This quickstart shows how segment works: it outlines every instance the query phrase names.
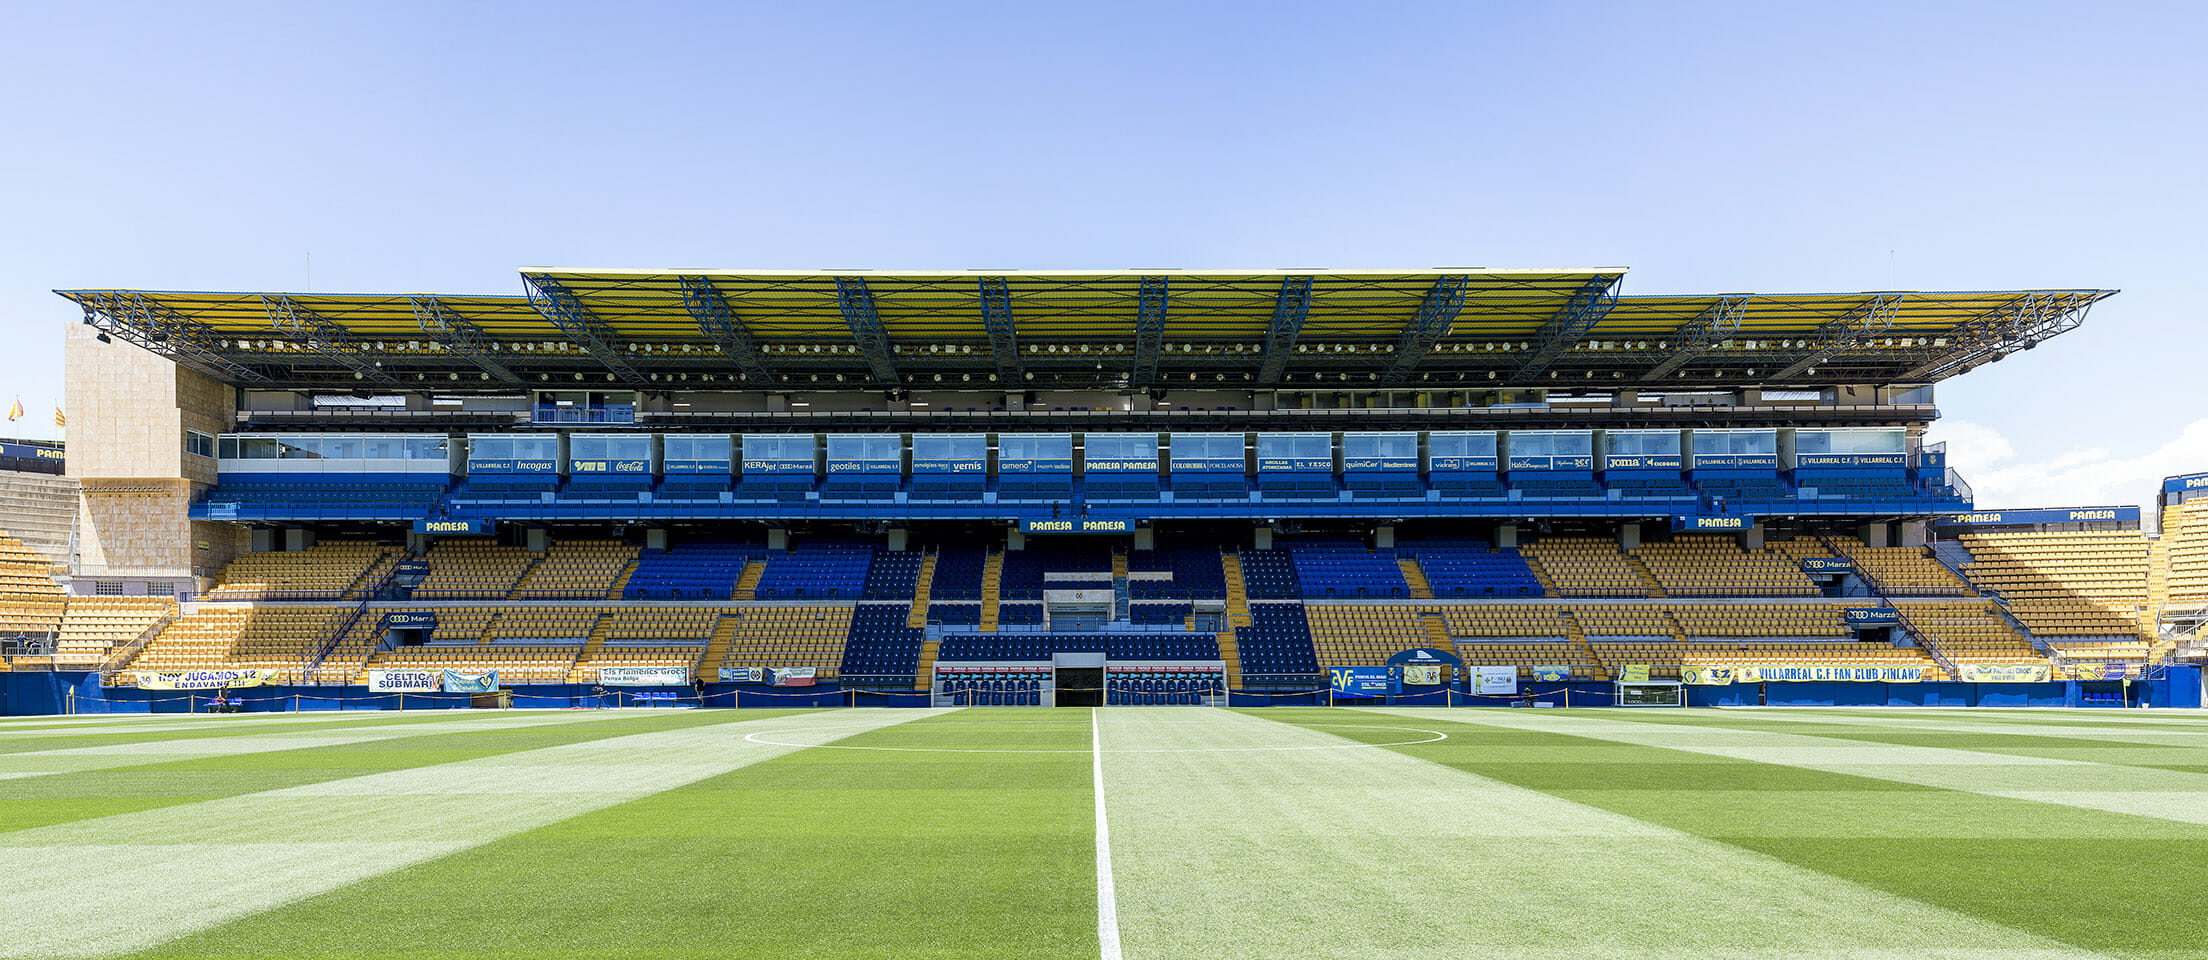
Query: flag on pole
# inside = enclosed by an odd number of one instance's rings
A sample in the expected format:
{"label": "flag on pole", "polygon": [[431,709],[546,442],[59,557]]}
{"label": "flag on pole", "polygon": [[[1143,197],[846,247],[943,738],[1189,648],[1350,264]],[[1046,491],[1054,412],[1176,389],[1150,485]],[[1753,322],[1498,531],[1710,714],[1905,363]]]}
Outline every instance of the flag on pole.
{"label": "flag on pole", "polygon": [[9,410],[7,419],[11,422],[18,420],[24,415],[24,410],[19,397],[16,397]]}
{"label": "flag on pole", "polygon": [[66,428],[66,419],[61,407],[57,404],[54,409],[54,423],[57,428]]}

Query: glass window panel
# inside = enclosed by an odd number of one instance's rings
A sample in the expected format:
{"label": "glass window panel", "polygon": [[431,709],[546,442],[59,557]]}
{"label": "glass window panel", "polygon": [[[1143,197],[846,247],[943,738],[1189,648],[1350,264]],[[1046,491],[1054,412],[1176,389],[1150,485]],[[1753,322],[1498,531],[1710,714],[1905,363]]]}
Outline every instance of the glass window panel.
{"label": "glass window panel", "polygon": [[1103,434],[1086,434],[1085,451],[1088,459],[1146,459],[1155,458],[1158,446],[1156,435],[1135,433],[1123,434]]}
{"label": "glass window panel", "polygon": [[1493,432],[1470,432],[1448,431],[1429,434],[1429,453],[1435,457],[1495,457],[1498,446],[1498,435]]}
{"label": "glass window panel", "polygon": [[363,457],[363,443],[359,438],[345,435],[333,435],[323,438],[321,446],[325,458],[357,460]]}
{"label": "glass window panel", "polygon": [[571,457],[584,460],[601,460],[610,458],[610,438],[577,435],[570,439],[570,449]]}
{"label": "glass window panel", "polygon": [[1006,434],[999,437],[1000,458],[1024,460],[1070,460],[1072,453],[1072,439],[1070,434]]}
{"label": "glass window panel", "polygon": [[1796,431],[1796,455],[1808,454],[1813,455],[1834,453],[1833,434],[1829,431],[1815,430],[1817,431]]}
{"label": "glass window panel", "polygon": [[307,437],[284,437],[277,440],[280,446],[282,459],[315,459],[320,457],[320,443],[319,438]]}

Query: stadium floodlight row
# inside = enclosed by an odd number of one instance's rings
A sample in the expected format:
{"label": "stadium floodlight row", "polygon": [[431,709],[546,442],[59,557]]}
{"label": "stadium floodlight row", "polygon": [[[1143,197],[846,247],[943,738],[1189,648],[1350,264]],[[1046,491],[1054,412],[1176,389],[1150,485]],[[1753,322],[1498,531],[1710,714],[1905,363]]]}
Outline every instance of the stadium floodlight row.
{"label": "stadium floodlight row", "polygon": [[[2107,290],[1625,297],[1622,270],[1420,270],[940,272],[524,269],[521,297],[62,290],[84,313],[68,343],[69,473],[81,495],[66,592],[178,598],[188,606],[113,612],[73,633],[66,608],[32,613],[112,684],[142,673],[235,668],[300,688],[494,670],[555,700],[583,685],[723,684],[731,701],[791,681],[954,702],[1207,702],[1308,691],[1336,667],[1376,667],[1413,648],[1431,651],[1448,690],[1473,695],[1482,664],[1566,683],[1659,682],[1810,662],[1960,684],[1978,677],[2077,678],[2072,660],[2040,637],[2089,638],[2143,668],[2152,622],[2127,592],[2083,605],[1999,597],[2040,569],[2029,549],[1982,559],[1942,539],[1941,529],[2005,534],[1924,435],[1938,382],[2076,328]],[[2034,530],[2138,531],[2132,516],[2018,517]]]}

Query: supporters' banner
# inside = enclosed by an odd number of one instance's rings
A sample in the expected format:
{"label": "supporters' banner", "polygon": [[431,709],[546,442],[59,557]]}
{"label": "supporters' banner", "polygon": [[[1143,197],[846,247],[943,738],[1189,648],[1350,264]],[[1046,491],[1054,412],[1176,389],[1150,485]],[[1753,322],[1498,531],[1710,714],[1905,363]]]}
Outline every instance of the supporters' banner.
{"label": "supporters' banner", "polygon": [[1632,683],[1645,683],[1650,681],[1650,664],[1620,664],[1617,678],[1617,682]]}
{"label": "supporters' banner", "polygon": [[140,689],[159,690],[201,690],[272,685],[280,682],[280,671],[272,669],[250,669],[246,670],[214,670],[141,672],[137,674]]}
{"label": "supporters' banner", "polygon": [[2071,668],[2074,679],[2081,681],[2121,680],[2126,678],[2129,665],[2122,663],[2073,663]]}
{"label": "supporters' banner", "polygon": [[2050,679],[2050,664],[2042,662],[2035,664],[1958,664],[1959,680],[1966,682],[2044,682]]}
{"label": "supporters' banner", "polygon": [[600,684],[608,686],[650,686],[685,685],[690,682],[691,669],[683,666],[610,666],[598,668],[598,677]]}
{"label": "supporters' banner", "polygon": [[1389,692],[1390,670],[1385,667],[1336,667],[1329,670],[1333,697],[1339,698],[1361,698],[1385,696]]}
{"label": "supporters' banner", "polygon": [[439,689],[443,671],[427,670],[373,670],[368,672],[368,685],[371,692],[382,693],[414,693],[435,692]]}
{"label": "supporters' banner", "polygon": [[1425,686],[1442,684],[1441,664],[1410,664],[1402,667],[1402,683],[1407,686]]}
{"label": "supporters' banner", "polygon": [[760,667],[724,667],[719,668],[719,681],[724,682],[753,683],[765,683],[764,668]]}
{"label": "supporters' banner", "polygon": [[1474,687],[1473,693],[1496,695],[1515,695],[1518,691],[1518,679],[1516,666],[1480,666],[1472,668]]}
{"label": "supporters' banner", "polygon": [[[1781,682],[1859,682],[1916,683],[1925,679],[1925,668],[1921,665],[1886,665],[1880,666],[1825,664],[1752,664],[1730,666],[1733,683]],[[1705,683],[1723,682],[1705,679]]]}
{"label": "supporters' banner", "polygon": [[1572,668],[1568,665],[1538,665],[1529,667],[1534,680],[1542,682],[1569,682],[1572,678]]}
{"label": "supporters' banner", "polygon": [[1689,685],[1728,685],[1735,682],[1735,669],[1730,666],[1703,665],[1697,664],[1682,664],[1680,668],[1682,682]]}
{"label": "supporters' banner", "polygon": [[446,670],[442,676],[445,692],[462,693],[486,693],[498,691],[500,685],[499,676],[496,670],[474,673]]}
{"label": "supporters' banner", "polygon": [[816,667],[802,667],[776,668],[771,671],[771,683],[775,686],[813,686],[816,681]]}

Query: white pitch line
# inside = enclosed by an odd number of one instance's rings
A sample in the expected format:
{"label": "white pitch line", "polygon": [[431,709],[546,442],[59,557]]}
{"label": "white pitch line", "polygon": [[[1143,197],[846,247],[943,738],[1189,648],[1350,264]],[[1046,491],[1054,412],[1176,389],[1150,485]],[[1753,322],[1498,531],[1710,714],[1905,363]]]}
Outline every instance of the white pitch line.
{"label": "white pitch line", "polygon": [[1092,730],[1092,767],[1095,819],[1098,935],[1102,960],[1122,960],[1115,882],[1112,861],[1105,792],[1098,708],[1092,707],[1090,722]]}

